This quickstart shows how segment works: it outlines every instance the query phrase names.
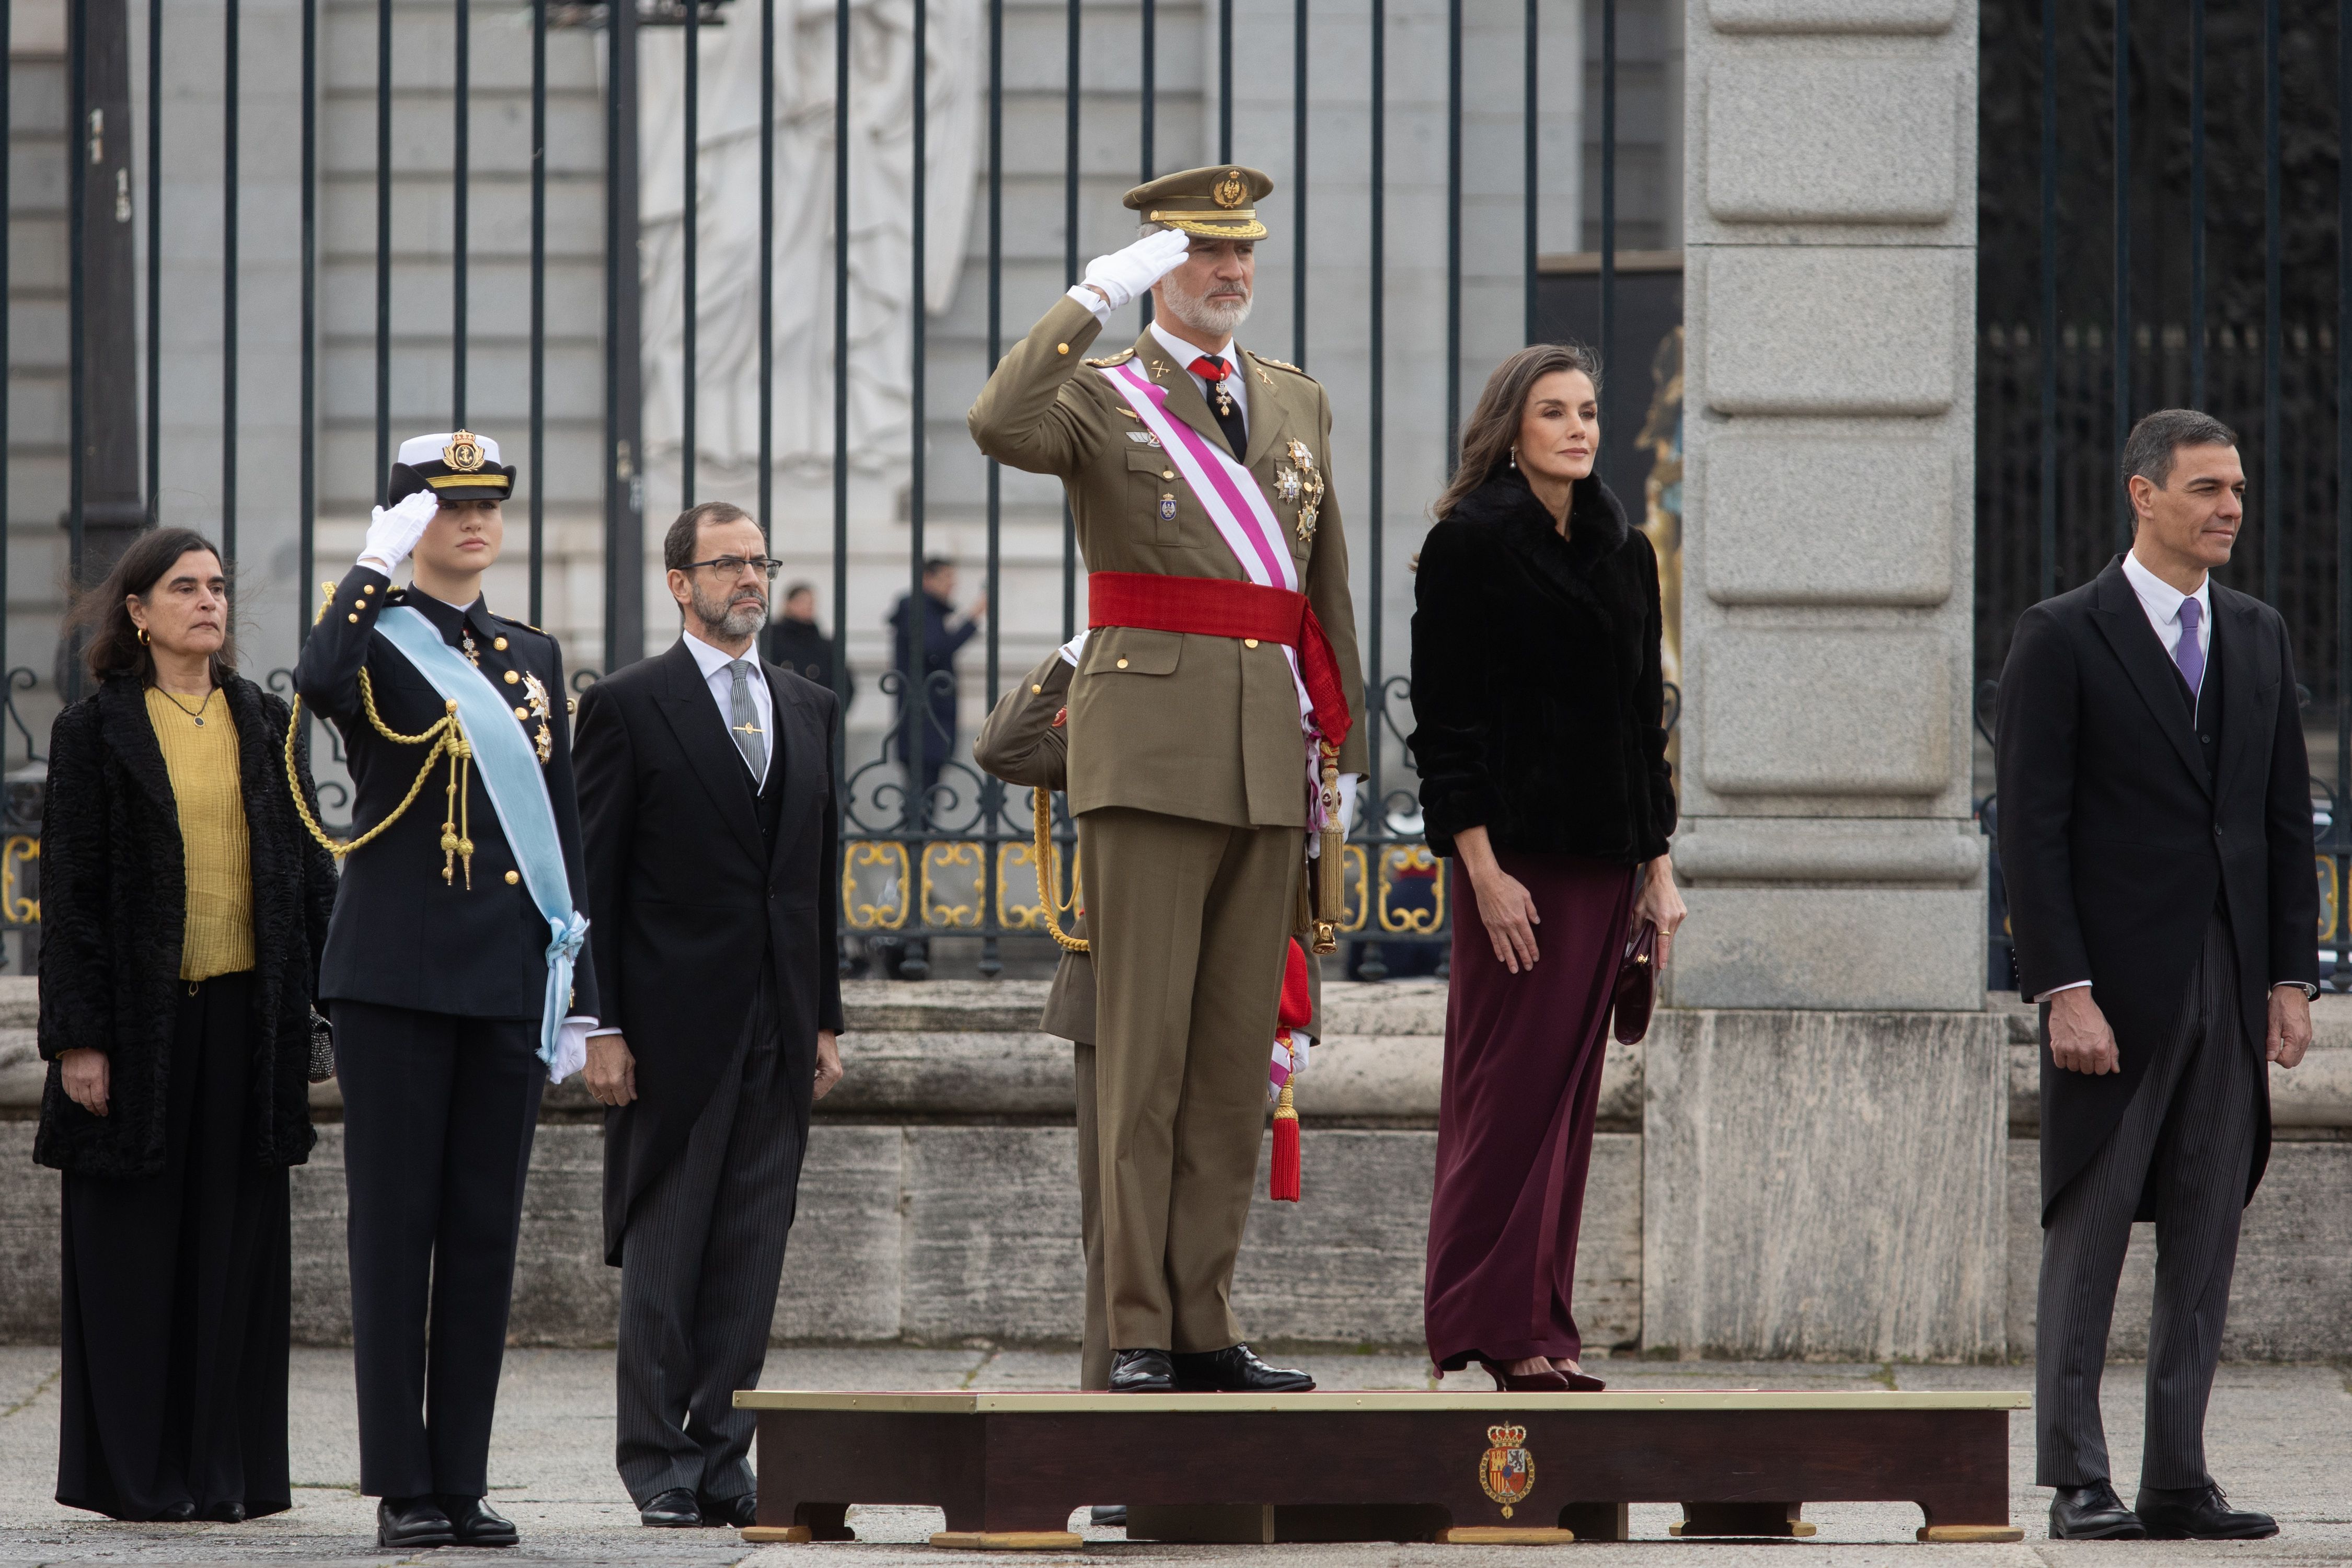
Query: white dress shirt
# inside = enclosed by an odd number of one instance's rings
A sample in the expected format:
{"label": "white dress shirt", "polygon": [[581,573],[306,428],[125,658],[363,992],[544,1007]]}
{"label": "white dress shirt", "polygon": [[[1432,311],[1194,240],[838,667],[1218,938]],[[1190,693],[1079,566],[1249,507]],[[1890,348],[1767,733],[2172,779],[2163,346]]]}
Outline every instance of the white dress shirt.
{"label": "white dress shirt", "polygon": [[2177,652],[2182,632],[2180,608],[2187,600],[2194,597],[2200,608],[2198,635],[2200,653],[2206,654],[2210,664],[2211,628],[2210,575],[2200,581],[2193,595],[2183,595],[2142,564],[2134,553],[2126,552],[2122,568],[2168,657],[2178,663]]}
{"label": "white dress shirt", "polygon": [[[687,631],[681,639],[698,667],[716,704],[723,725],[731,731],[734,722],[732,703],[733,678],[728,667],[737,658]],[[765,716],[774,711],[755,644],[742,657],[751,668],[746,682],[757,711]],[[774,757],[773,734],[763,734],[763,763],[761,773],[752,781],[755,792],[764,786],[768,768],[772,767]],[[762,731],[772,729],[772,719],[762,719]]]}
{"label": "white dress shirt", "polygon": [[[1184,369],[1206,402],[1211,398],[1209,380],[1191,371],[1192,363],[1206,352],[1166,331],[1156,317],[1148,328],[1152,336],[1166,350],[1178,366]],[[1231,384],[1245,437],[1248,426],[1248,396],[1242,363],[1230,336],[1215,354],[1230,367],[1226,380]]]}

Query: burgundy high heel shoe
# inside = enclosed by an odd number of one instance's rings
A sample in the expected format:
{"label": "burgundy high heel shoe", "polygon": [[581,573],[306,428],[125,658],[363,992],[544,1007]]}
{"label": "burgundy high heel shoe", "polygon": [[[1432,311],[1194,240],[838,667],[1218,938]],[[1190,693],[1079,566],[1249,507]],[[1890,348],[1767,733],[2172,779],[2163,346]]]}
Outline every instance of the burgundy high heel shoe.
{"label": "burgundy high heel shoe", "polygon": [[1562,1378],[1570,1391],[1581,1393],[1604,1391],[1607,1385],[1602,1380],[1580,1372],[1559,1372],[1556,1369],[1557,1375]]}
{"label": "burgundy high heel shoe", "polygon": [[1479,1363],[1495,1382],[1496,1392],[1559,1393],[1570,1391],[1572,1385],[1568,1377],[1555,1370],[1548,1369],[1542,1373],[1518,1373],[1511,1372],[1505,1363],[1482,1360]]}

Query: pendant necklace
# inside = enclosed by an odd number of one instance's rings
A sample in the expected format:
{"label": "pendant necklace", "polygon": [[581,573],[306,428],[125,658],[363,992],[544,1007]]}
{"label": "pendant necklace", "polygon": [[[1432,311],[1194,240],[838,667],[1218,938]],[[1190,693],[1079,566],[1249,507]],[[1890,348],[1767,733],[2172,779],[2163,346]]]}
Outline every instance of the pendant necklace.
{"label": "pendant necklace", "polygon": [[154,689],[163,694],[176,708],[192,718],[195,726],[202,727],[206,723],[203,715],[217,688],[209,689],[196,710],[191,710],[173,693],[158,685]]}

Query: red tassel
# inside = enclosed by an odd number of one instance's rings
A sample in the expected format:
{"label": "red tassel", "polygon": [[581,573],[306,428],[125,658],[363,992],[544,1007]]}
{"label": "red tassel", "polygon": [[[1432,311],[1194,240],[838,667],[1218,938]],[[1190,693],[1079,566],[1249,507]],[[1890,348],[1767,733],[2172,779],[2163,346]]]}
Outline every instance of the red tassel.
{"label": "red tassel", "polygon": [[1295,1203],[1301,1200],[1301,1175],[1300,1130],[1289,1085],[1284,1085],[1274,1117],[1274,1143],[1269,1188],[1270,1200]]}

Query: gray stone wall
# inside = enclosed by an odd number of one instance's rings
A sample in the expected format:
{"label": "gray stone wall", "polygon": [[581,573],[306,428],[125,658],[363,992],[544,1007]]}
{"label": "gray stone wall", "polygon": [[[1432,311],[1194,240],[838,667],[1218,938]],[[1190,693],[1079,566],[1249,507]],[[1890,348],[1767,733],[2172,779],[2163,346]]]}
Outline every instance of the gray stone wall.
{"label": "gray stone wall", "polygon": [[1971,327],[1974,310],[1976,7],[1956,0],[1688,0],[1685,643],[1689,700],[1683,731],[1683,828],[1675,847],[1694,917],[1678,948],[1674,998],[1682,1006],[1975,1010],[1982,1005],[1983,847],[1969,819]]}
{"label": "gray stone wall", "polygon": [[[1869,1360],[1995,1360],[2031,1353],[2039,1239],[2031,1016],[2013,1010],[1958,1016],[1664,1011],[1643,1047],[1612,1047],[1579,1248],[1576,1310],[1590,1344],[1624,1353]],[[778,1343],[1067,1343],[1078,1333],[1080,1269],[1067,1044],[1031,1032],[1041,986],[1005,983],[853,986],[846,1080],[815,1125],[774,1324]],[[1235,1281],[1236,1310],[1260,1340],[1334,1346],[1417,1344],[1444,991],[1433,983],[1328,987],[1329,1040],[1303,1082],[1305,1203],[1256,1203]],[[2352,997],[2321,1001],[2319,1047],[2297,1071],[2271,1073],[2280,1142],[2245,1225],[2226,1347],[2233,1358],[2311,1359],[2352,1353]],[[552,1094],[532,1152],[511,1329],[518,1344],[593,1346],[612,1342],[619,1274],[601,1261],[601,1127],[575,1084]],[[32,1050],[32,983],[0,978],[0,1342],[54,1342],[58,1333],[58,1174],[29,1161],[41,1070]],[[320,1147],[292,1176],[295,1338],[302,1343],[347,1343],[349,1319],[339,1107],[329,1084],[319,1096]],[[2117,1356],[2144,1352],[2154,1237],[2136,1235],[2115,1323]],[[1864,1070],[1873,1059],[1901,1064],[1899,1079]]]}

